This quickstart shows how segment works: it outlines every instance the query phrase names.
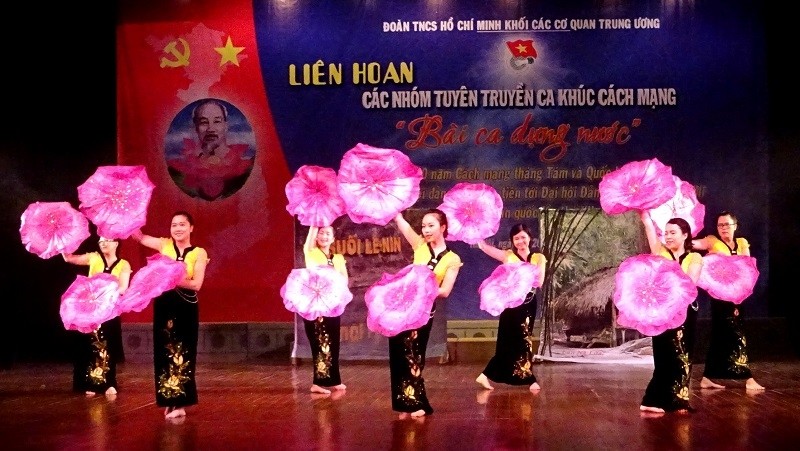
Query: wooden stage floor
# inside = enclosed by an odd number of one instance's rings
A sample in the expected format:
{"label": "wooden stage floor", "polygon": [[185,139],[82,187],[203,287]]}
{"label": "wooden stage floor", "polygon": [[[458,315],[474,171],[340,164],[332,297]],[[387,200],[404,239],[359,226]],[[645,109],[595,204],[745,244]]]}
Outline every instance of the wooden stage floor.
{"label": "wooden stage floor", "polygon": [[539,362],[534,369],[543,390],[533,395],[524,387],[498,386],[491,392],[480,389],[474,381],[483,364],[428,364],[424,374],[434,414],[422,419],[400,419],[390,406],[387,362],[366,363],[342,362],[342,377],[348,388],[344,394],[310,395],[311,368],[307,361],[295,367],[288,362],[200,363],[198,369],[199,405],[189,408],[187,418],[165,421],[161,410],[154,405],[152,365],[129,363],[119,365],[120,394],[112,401],[101,395],[90,399],[71,391],[71,366],[67,364],[20,364],[0,372],[0,450],[285,450],[505,450],[528,449],[559,450],[646,450],[691,449],[714,450],[767,450],[790,449],[800,443],[800,361],[755,362],[751,369],[767,391],[748,393],[741,383],[723,390],[699,390],[700,364],[694,367],[691,404],[698,410],[690,415],[668,414],[654,417],[640,414],[638,407],[652,370],[647,366]]}

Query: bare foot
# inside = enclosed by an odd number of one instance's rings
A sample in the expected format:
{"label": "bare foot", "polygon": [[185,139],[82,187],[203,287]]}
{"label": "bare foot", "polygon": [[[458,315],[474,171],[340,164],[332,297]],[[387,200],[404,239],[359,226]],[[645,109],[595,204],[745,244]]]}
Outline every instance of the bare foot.
{"label": "bare foot", "polygon": [[165,415],[165,418],[170,419],[175,418],[182,417],[186,416],[186,411],[182,408],[176,408],[170,412]]}
{"label": "bare foot", "polygon": [[746,380],[746,390],[765,390],[765,387],[758,384],[752,377]]}
{"label": "bare foot", "polygon": [[400,420],[404,420],[410,418],[410,414],[406,412],[402,412],[404,413],[400,413],[398,417]]}
{"label": "bare foot", "polygon": [[426,414],[424,410],[420,409],[410,414],[411,418],[417,418],[425,416]]}
{"label": "bare foot", "polygon": [[640,405],[640,411],[644,412],[657,413],[665,413],[665,410],[661,408]]}
{"label": "bare foot", "polygon": [[166,418],[164,419],[171,424],[179,425],[184,423],[186,419],[186,416],[182,416],[178,417]]}
{"label": "bare foot", "polygon": [[95,392],[91,391],[87,391],[86,390],[85,395],[88,398],[93,397],[97,394]]}
{"label": "bare foot", "polygon": [[495,388],[494,387],[490,385],[488,378],[482,373],[474,380],[483,388],[488,390],[492,390]]}
{"label": "bare foot", "polygon": [[117,394],[117,390],[113,387],[109,387],[105,392],[106,395],[115,395]]}
{"label": "bare foot", "polygon": [[536,392],[537,392],[542,389],[541,388],[537,382],[534,382],[529,388],[530,391],[535,393]]}
{"label": "bare foot", "polygon": [[166,407],[164,411],[164,414],[165,418],[169,418],[169,414],[174,411],[174,407]]}
{"label": "bare foot", "polygon": [[347,388],[345,384],[339,384],[337,385],[332,387],[333,390],[346,390],[346,388]]}
{"label": "bare foot", "polygon": [[704,376],[701,380],[701,389],[722,389],[726,388],[724,385],[718,384],[705,377]]}
{"label": "bare foot", "polygon": [[312,384],[310,391],[313,393],[329,394],[332,392],[331,391],[325,388],[319,386],[315,384]]}

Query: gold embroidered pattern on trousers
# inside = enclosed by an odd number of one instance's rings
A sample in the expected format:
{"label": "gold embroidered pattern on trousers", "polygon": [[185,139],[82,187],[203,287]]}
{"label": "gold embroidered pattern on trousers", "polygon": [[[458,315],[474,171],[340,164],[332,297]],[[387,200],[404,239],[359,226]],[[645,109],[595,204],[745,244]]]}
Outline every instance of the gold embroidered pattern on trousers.
{"label": "gold embroidered pattern on trousers", "polygon": [[332,359],[330,341],[330,337],[326,330],[325,325],[323,321],[323,317],[319,317],[314,323],[314,334],[319,346],[320,351],[315,362],[314,361],[316,377],[320,379],[325,379],[329,377],[332,364]]}
{"label": "gold embroidered pattern on trousers", "polygon": [[419,397],[423,395],[424,390],[423,381],[421,377],[422,374],[421,357],[415,348],[417,344],[416,340],[418,336],[418,331],[414,330],[404,339],[405,349],[405,357],[409,364],[409,370],[410,378],[403,381],[400,394],[401,400],[405,405],[412,406],[420,402]]}
{"label": "gold embroidered pattern on trousers", "polygon": [[177,397],[185,394],[184,384],[190,380],[189,374],[189,365],[190,361],[184,358],[185,351],[181,342],[175,341],[172,333],[173,321],[169,319],[165,332],[170,338],[166,346],[170,361],[169,365],[165,372],[160,376],[158,393],[168,399]]}
{"label": "gold embroidered pattern on trousers", "polygon": [[94,385],[101,385],[106,383],[106,376],[109,370],[109,357],[107,347],[107,341],[102,339],[99,328],[92,332],[92,343],[94,362],[88,367],[87,376],[88,380]]}
{"label": "gold embroidered pattern on trousers", "polygon": [[533,365],[534,353],[533,348],[536,338],[533,333],[533,322],[529,316],[526,316],[524,321],[520,325],[525,343],[526,349],[525,353],[515,362],[513,372],[514,376],[524,379],[533,375]]}

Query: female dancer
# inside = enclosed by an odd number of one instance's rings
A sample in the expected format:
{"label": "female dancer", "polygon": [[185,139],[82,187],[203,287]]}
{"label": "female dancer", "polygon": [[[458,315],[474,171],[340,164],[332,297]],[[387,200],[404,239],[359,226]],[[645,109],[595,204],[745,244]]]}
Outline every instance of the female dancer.
{"label": "female dancer", "polygon": [[[116,364],[123,359],[121,324],[120,316],[118,316],[105,322],[91,334],[81,334],[78,353],[74,362],[73,381],[73,390],[82,391],[90,397],[102,391],[109,397],[117,395]],[[131,273],[131,266],[126,260],[118,258],[117,253],[119,244],[118,240],[100,237],[98,244],[100,252],[91,252],[79,255],[66,253],[61,254],[65,261],[71,264],[89,266],[88,277],[105,272],[114,275],[119,281],[119,294],[125,293],[129,285]]]}
{"label": "female dancer", "polygon": [[[648,385],[640,407],[643,412],[663,413],[667,411],[675,411],[686,414],[692,410],[689,404],[689,387],[691,371],[691,363],[689,351],[692,347],[696,317],[697,305],[695,300],[687,309],[687,319],[682,325],[652,337],[654,368],[653,375]],[[697,253],[692,251],[691,230],[687,221],[681,218],[672,218],[666,224],[664,234],[664,245],[659,241],[653,224],[646,211],[641,211],[640,215],[652,254],[664,257],[678,262],[685,273],[696,283],[702,269],[702,257]]]}
{"label": "female dancer", "polygon": [[[341,381],[339,366],[340,332],[340,316],[330,317],[321,316],[313,321],[303,319],[306,334],[311,348],[314,371],[313,376],[313,382],[310,389],[312,393],[330,394],[332,390],[345,390],[346,386]],[[334,254],[330,248],[334,241],[334,230],[332,226],[318,228],[311,225],[304,247],[305,267],[328,265],[332,267],[347,279],[348,275],[345,259],[342,254]]]}
{"label": "female dancer", "polygon": [[[714,382],[710,379],[746,380],[745,384],[746,390],[764,390],[764,387],[755,381],[749,367],[745,336],[743,330],[743,319],[741,306],[733,303],[712,298],[705,290],[700,290],[700,295],[708,298],[710,302],[712,323],[709,349],[707,354],[701,388],[725,388],[725,386]],[[694,240],[692,245],[697,249],[727,255],[741,255],[750,256],[749,242],[744,238],[734,236],[738,226],[737,216],[725,210],[716,216],[717,234]]]}
{"label": "female dancer", "polygon": [[[389,339],[389,352],[392,399],[392,409],[401,413],[399,419],[414,418],[432,414],[433,410],[428,401],[422,371],[425,365],[426,349],[432,326],[436,306],[435,302],[428,323],[420,328],[402,332]],[[394,219],[400,231],[414,250],[413,263],[426,265],[433,271],[439,286],[437,300],[448,298],[462,264],[460,257],[448,248],[445,239],[447,235],[447,219],[445,213],[437,209],[431,209],[423,216],[421,229],[422,235],[418,235],[400,212]]]}
{"label": "female dancer", "polygon": [[208,257],[205,249],[191,245],[191,235],[194,225],[193,217],[187,212],[179,211],[173,214],[170,227],[170,238],[159,238],[143,234],[139,229],[130,236],[144,245],[178,261],[183,261],[186,266],[186,277],[177,287],[162,294],[154,300],[153,345],[154,370],[157,406],[164,407],[165,419],[186,416],[185,407],[198,403],[195,375],[199,324],[198,293],[203,284]]}
{"label": "female dancer", "polygon": [[[533,333],[537,304],[536,289],[532,288],[521,305],[506,309],[500,314],[498,328],[495,354],[475,381],[482,387],[489,390],[495,389],[488,380],[511,385],[528,385],[530,391],[535,392],[541,389],[532,371],[534,357],[536,352],[533,347],[536,338]],[[515,250],[501,250],[482,241],[478,242],[478,247],[489,256],[503,263],[528,262],[539,267],[539,278],[537,286],[541,286],[544,280],[546,259],[543,254],[532,252],[530,247],[531,239],[530,229],[525,224],[515,224],[510,230],[509,235]]]}

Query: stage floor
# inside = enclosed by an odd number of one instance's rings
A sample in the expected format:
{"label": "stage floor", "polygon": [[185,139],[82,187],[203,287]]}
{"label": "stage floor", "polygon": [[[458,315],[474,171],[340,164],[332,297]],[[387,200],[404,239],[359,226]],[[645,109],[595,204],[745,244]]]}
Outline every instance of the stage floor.
{"label": "stage floor", "polygon": [[741,381],[723,390],[701,390],[698,384],[703,365],[694,365],[691,399],[695,414],[640,415],[638,407],[652,370],[650,366],[543,362],[534,367],[542,390],[534,395],[525,388],[497,385],[494,391],[481,390],[474,380],[483,368],[483,364],[427,364],[424,374],[434,414],[425,418],[400,420],[390,406],[388,365],[384,362],[368,363],[343,362],[341,373],[347,392],[319,396],[308,392],[312,371],[308,361],[294,367],[288,362],[254,362],[198,365],[199,404],[188,409],[188,417],[166,421],[161,410],[155,406],[151,364],[126,363],[119,366],[120,392],[113,401],[102,395],[89,398],[71,391],[71,366],[67,364],[20,364],[0,372],[0,449],[51,450],[238,450],[242,449],[367,450],[505,450],[528,449],[567,450],[649,450],[653,449],[758,450],[789,449],[800,443],[800,361],[754,362],[751,367],[757,380],[768,389],[763,392],[748,392]]}

